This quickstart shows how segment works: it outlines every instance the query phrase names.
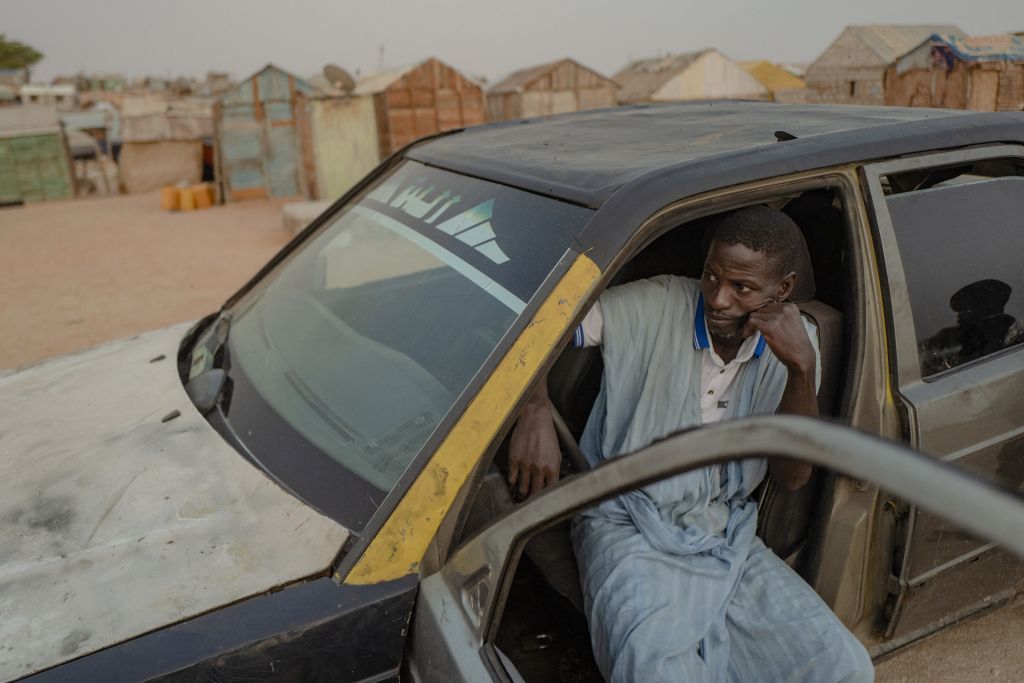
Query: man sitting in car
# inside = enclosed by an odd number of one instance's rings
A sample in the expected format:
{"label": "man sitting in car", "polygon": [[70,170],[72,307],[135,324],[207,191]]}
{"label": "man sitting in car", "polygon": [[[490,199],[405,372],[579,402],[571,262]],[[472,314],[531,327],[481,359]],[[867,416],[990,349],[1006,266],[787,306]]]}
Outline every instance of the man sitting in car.
{"label": "man sitting in car", "polygon": [[[792,490],[805,485],[812,473],[809,464],[759,459],[712,466],[644,487],[600,504],[576,517],[572,532],[595,657],[604,676],[611,681],[870,681],[874,675],[869,655],[817,594],[756,537],[757,508],[750,496],[769,468],[776,482]],[[761,205],[731,212],[714,227],[701,281],[665,275],[606,290],[574,335],[577,346],[601,345],[604,367],[601,389],[579,444],[591,465],[639,449],[677,430],[749,415],[783,413],[817,416],[816,390],[819,370],[816,330],[788,300],[797,278],[793,267],[803,239],[796,224],[782,212]],[[535,492],[557,480],[560,456],[545,382],[525,406],[510,442],[509,480],[522,493]]]}

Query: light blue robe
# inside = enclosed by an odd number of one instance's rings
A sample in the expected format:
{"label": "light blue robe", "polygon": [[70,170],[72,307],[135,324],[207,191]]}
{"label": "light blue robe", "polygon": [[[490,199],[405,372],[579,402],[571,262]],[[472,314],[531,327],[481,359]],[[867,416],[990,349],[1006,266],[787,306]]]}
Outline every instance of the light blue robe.
{"label": "light blue robe", "polygon": [[[596,661],[606,678],[614,683],[630,681],[871,681],[874,673],[866,651],[810,587],[756,538],[757,510],[749,496],[768,469],[764,458],[708,467],[656,483],[605,502],[577,516],[572,533]],[[580,445],[591,464],[636,450],[678,430],[700,425],[701,350],[694,347],[699,288],[697,281],[673,276],[662,276],[606,290],[602,296],[604,377]],[[777,412],[788,372],[769,350],[743,364],[736,377],[738,391],[724,419]]]}

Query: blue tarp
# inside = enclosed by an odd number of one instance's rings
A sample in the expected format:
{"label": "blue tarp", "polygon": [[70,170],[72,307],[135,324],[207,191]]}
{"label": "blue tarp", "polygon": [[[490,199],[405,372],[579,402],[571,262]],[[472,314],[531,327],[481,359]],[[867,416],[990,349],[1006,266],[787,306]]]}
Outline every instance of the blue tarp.
{"label": "blue tarp", "polygon": [[944,34],[933,34],[926,42],[932,43],[933,50],[938,50],[946,59],[948,67],[952,68],[952,60],[956,59],[967,62],[994,61],[1024,61],[1024,37],[1012,34],[977,37],[959,36]]}

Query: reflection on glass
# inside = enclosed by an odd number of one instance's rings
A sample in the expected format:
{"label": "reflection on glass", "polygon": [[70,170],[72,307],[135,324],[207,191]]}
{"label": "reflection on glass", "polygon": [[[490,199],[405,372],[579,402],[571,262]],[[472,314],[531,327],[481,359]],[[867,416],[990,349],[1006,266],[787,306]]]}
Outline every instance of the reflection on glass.
{"label": "reflection on glass", "polygon": [[950,299],[949,306],[956,313],[957,325],[944,328],[934,335],[920,342],[919,349],[923,374],[928,375],[983,357],[1017,342],[1022,332],[1020,324],[1004,311],[1012,293],[1012,288],[1004,282],[994,279],[984,279],[969,284],[956,291]]}

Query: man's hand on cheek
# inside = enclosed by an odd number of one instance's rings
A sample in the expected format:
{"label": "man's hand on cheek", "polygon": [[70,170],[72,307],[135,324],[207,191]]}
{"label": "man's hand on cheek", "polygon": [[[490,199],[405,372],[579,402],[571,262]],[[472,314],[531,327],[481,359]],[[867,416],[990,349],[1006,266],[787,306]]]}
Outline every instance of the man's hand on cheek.
{"label": "man's hand on cheek", "polygon": [[815,367],[815,353],[805,330],[798,307],[794,304],[785,302],[778,303],[772,302],[749,314],[743,333],[747,337],[759,331],[776,357],[790,370],[798,370],[813,374]]}

